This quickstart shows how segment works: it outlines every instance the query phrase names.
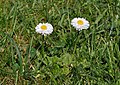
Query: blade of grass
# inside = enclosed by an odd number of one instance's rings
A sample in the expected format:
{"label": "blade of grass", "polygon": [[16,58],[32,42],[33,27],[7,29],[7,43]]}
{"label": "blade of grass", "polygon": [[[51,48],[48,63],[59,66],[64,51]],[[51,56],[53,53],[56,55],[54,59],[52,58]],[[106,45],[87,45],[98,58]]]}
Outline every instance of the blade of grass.
{"label": "blade of grass", "polygon": [[98,23],[103,17],[107,11],[107,9],[105,10],[104,11],[101,15],[100,13],[95,22],[95,24],[99,24]]}
{"label": "blade of grass", "polygon": [[8,34],[7,37],[10,41],[15,47],[16,51],[18,55],[18,59],[20,67],[19,70],[20,74],[22,75],[23,68],[22,63],[22,57],[18,47],[13,38],[11,38]]}

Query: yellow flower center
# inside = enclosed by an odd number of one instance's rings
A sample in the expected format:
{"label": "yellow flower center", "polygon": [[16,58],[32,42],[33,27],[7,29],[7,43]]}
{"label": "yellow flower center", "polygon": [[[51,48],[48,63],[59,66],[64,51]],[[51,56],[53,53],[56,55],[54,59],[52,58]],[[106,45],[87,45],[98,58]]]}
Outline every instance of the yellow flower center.
{"label": "yellow flower center", "polygon": [[79,20],[77,21],[78,25],[83,25],[85,23],[81,20]]}
{"label": "yellow flower center", "polygon": [[41,28],[42,30],[46,30],[47,28],[47,26],[46,25],[42,25]]}

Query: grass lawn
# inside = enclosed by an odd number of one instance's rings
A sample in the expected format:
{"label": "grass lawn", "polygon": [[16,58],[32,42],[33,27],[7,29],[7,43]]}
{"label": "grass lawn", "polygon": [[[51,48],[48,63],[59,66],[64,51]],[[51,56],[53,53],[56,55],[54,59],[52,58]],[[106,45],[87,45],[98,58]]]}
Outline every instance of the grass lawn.
{"label": "grass lawn", "polygon": [[[0,0],[0,85],[120,85],[120,0]],[[43,37],[43,35],[36,33],[35,28],[39,23],[46,23],[48,22],[53,25],[54,30],[52,34]],[[89,21],[90,27],[86,30],[77,31],[71,24],[71,20],[77,17],[84,18]]]}

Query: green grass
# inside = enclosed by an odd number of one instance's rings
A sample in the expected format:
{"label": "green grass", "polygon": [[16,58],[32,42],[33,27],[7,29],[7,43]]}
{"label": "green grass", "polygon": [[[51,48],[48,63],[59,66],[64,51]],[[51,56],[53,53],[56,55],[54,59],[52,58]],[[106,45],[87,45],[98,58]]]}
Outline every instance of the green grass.
{"label": "green grass", "polygon": [[[120,0],[0,0],[0,85],[120,85]],[[35,26],[41,22],[48,22],[52,24],[54,28],[54,32],[50,35],[44,37],[46,41],[42,42],[42,35],[35,32]],[[71,25],[71,20],[76,17],[82,17],[86,19],[90,22],[90,28],[87,30],[83,30],[79,32],[74,29]],[[42,50],[42,45],[44,42],[44,53]]]}

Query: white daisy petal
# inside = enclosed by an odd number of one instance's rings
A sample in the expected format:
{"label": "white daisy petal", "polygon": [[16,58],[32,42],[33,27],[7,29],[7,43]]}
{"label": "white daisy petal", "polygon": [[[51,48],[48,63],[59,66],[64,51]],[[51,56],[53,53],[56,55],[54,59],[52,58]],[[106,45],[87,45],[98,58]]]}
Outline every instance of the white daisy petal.
{"label": "white daisy petal", "polygon": [[88,21],[86,19],[82,18],[74,18],[71,22],[71,26],[72,24],[74,28],[75,26],[76,30],[78,30],[79,31],[83,29],[88,29],[90,25]]}
{"label": "white daisy petal", "polygon": [[38,23],[40,24],[35,27],[37,33],[39,33],[43,35],[47,34],[51,34],[53,31],[53,26],[51,24],[47,23]]}

